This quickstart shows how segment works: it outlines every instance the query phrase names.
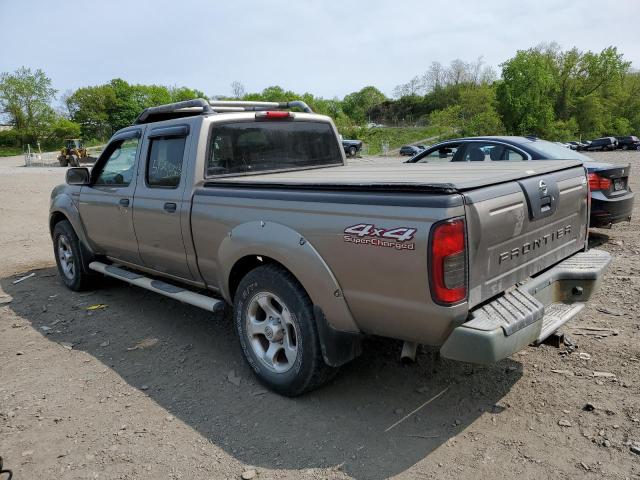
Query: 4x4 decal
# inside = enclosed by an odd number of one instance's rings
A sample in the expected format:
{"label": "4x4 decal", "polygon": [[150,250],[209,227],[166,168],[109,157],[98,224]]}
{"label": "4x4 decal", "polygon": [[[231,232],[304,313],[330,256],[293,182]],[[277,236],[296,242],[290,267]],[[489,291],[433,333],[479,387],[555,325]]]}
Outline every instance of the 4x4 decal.
{"label": "4x4 decal", "polygon": [[359,245],[367,245],[394,248],[398,250],[415,250],[415,243],[412,241],[418,229],[407,227],[384,228],[371,224],[365,224],[363,223],[350,226],[344,229],[343,241]]}

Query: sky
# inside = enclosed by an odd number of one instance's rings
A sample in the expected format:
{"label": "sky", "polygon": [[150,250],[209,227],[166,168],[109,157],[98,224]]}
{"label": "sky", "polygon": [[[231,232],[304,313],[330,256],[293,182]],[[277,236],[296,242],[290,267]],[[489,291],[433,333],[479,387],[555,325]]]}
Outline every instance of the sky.
{"label": "sky", "polygon": [[232,81],[240,81],[249,93],[273,85],[328,98],[339,97],[372,84],[391,96],[394,87],[425,71],[434,60],[446,64],[456,58],[472,62],[482,55],[486,63],[496,67],[520,50],[553,40],[565,48],[597,51],[614,44],[636,68],[640,67],[639,1],[635,0],[519,0],[447,1],[417,0],[178,0],[0,0],[0,72],[14,71],[21,66],[43,69],[60,93],[83,86],[101,84],[118,77],[132,83],[157,84],[194,87],[210,95],[229,95]]}

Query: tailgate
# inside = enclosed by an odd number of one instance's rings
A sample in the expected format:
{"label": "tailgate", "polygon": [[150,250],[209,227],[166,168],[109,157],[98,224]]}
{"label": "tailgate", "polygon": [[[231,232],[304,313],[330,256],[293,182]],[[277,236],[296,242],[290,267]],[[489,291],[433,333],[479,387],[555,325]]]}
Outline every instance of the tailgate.
{"label": "tailgate", "polygon": [[469,254],[469,304],[470,308],[502,292],[584,248],[586,240],[588,220],[588,193],[587,178],[583,167],[573,167],[520,180],[464,192]]}

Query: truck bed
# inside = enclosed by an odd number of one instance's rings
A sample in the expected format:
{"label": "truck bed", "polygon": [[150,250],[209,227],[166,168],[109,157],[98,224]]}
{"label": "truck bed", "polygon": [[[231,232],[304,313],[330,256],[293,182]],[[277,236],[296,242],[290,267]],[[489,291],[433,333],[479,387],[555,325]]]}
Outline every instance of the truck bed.
{"label": "truck bed", "polygon": [[336,189],[374,189],[420,191],[429,191],[445,193],[461,192],[477,188],[530,177],[571,168],[582,164],[577,160],[518,162],[480,162],[476,163],[460,162],[455,164],[447,163],[388,165],[350,165],[270,173],[250,174],[209,179],[204,186],[218,186],[229,185],[238,186]]}

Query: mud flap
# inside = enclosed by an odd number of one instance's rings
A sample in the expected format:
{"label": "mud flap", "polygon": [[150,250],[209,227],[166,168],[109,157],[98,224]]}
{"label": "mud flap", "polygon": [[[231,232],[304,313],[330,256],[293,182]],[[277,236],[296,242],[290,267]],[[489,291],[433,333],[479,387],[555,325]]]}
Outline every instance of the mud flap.
{"label": "mud flap", "polygon": [[323,358],[326,364],[332,367],[338,367],[347,363],[354,359],[362,353],[362,335],[359,333],[338,331],[329,325],[321,308],[314,304],[313,310],[319,336]]}

